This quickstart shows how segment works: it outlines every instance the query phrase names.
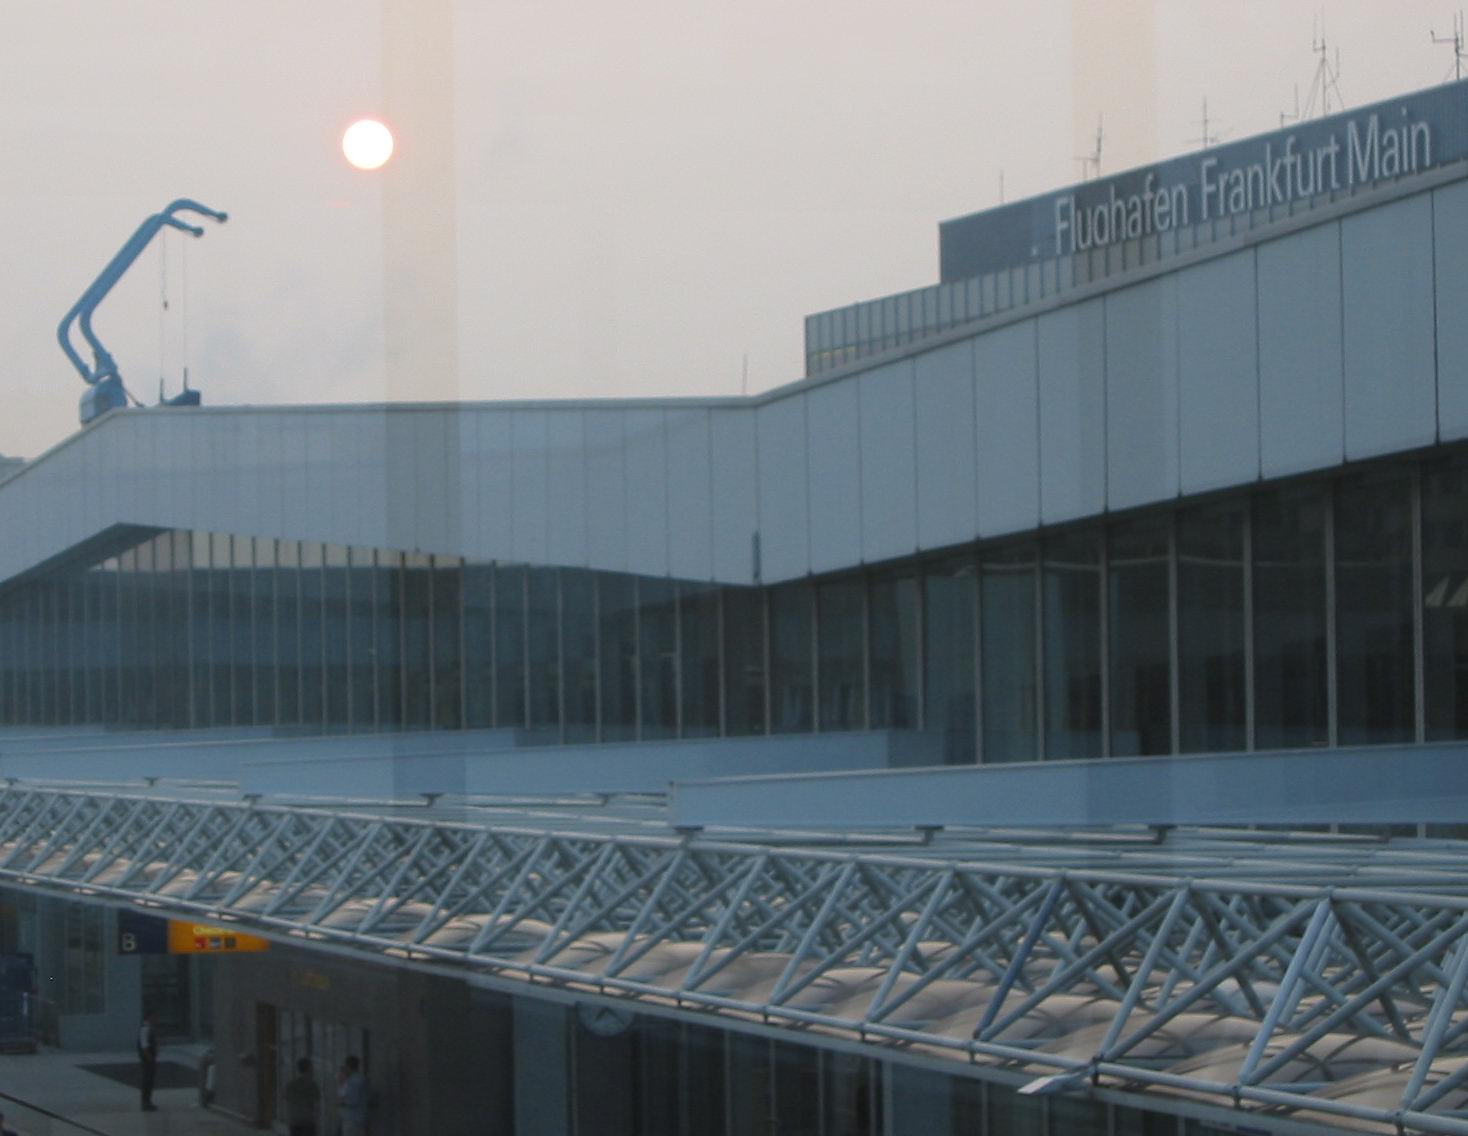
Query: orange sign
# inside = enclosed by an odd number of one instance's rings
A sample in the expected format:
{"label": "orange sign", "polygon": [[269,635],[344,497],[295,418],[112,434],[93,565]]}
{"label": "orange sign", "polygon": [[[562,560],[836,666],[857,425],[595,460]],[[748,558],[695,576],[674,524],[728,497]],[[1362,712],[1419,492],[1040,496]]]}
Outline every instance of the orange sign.
{"label": "orange sign", "polygon": [[269,949],[269,941],[250,935],[244,934],[224,926],[195,923],[181,920],[169,920],[169,954],[204,954],[262,952]]}

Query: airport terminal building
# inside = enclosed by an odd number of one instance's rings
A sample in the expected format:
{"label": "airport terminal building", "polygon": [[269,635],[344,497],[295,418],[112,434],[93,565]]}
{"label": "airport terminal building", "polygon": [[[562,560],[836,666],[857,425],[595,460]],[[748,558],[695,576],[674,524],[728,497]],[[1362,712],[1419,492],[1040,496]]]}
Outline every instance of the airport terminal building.
{"label": "airport terminal building", "polygon": [[275,945],[171,975],[210,1003],[179,1018],[217,1039],[219,1104],[269,1125],[293,1056],[366,1053],[383,1132],[957,1134],[1468,1131],[1468,397],[1468,84],[1453,84],[943,223],[937,285],[807,317],[807,377],[751,398],[115,411],[0,482],[0,949],[31,949],[60,984],[61,1039],[128,1035],[147,964],[113,949],[121,911],[234,926]]}

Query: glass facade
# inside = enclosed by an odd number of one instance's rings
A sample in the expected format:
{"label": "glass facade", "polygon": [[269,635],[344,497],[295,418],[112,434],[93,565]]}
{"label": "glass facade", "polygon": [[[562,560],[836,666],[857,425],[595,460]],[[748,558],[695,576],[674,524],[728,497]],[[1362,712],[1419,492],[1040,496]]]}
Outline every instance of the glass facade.
{"label": "glass facade", "polygon": [[52,570],[0,594],[0,723],[168,728],[279,725],[327,731],[525,727],[542,739],[582,742],[872,729],[925,729],[939,736],[947,763],[992,762],[1384,743],[1468,736],[1468,457],[1441,452],[1425,461],[1242,491],[1216,498],[831,576],[754,588],[215,534],[148,532],[94,560]]}

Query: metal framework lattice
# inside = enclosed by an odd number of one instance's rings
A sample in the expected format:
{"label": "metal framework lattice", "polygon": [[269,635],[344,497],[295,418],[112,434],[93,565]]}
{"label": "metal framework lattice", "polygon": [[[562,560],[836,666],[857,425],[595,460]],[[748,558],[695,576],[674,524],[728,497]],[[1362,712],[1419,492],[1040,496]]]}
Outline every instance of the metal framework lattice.
{"label": "metal framework lattice", "polygon": [[1027,1073],[1049,1092],[1096,1085],[1199,1099],[1318,1124],[1468,1134],[1468,877],[1468,854],[1446,845],[1380,855],[1257,843],[1174,850],[1057,843],[914,847],[905,853],[718,842],[702,837],[554,831],[420,815],[394,815],[13,785],[0,791],[0,880],[219,920],[426,964],[549,982],[671,1009],[825,1032],[940,1063],[955,1060]]}

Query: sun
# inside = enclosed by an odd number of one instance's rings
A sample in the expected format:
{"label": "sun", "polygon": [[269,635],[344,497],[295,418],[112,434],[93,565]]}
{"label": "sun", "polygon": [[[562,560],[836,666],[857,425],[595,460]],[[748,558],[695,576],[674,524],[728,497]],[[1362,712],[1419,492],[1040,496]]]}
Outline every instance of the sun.
{"label": "sun", "polygon": [[394,141],[390,130],[381,122],[371,119],[364,119],[353,123],[344,133],[342,141],[343,154],[351,165],[361,170],[374,170],[383,166],[393,154]]}

